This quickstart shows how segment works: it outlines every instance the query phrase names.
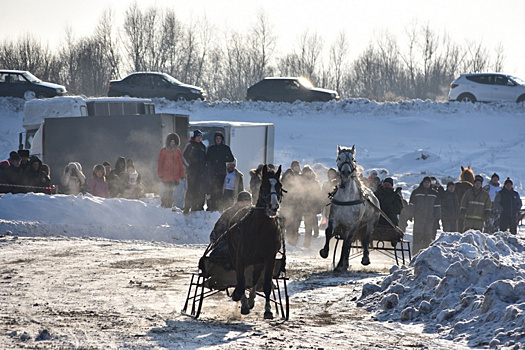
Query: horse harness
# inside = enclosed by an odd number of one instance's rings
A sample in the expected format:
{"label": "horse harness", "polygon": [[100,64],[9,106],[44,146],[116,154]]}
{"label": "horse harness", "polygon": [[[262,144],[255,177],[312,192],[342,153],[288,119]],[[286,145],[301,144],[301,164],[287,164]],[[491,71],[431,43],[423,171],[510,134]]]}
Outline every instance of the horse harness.
{"label": "horse harness", "polygon": [[[340,206],[351,206],[360,204],[364,204],[365,200],[361,199],[349,201],[340,201],[333,198],[338,189],[338,185],[329,195],[330,200],[330,204],[334,204]],[[339,173],[341,173],[341,168],[345,165],[343,164],[348,164],[351,170],[350,174],[354,174],[356,170],[355,162],[354,158],[349,156],[349,151],[344,150],[340,152],[340,155],[344,153],[345,155],[345,161],[338,166]],[[363,197],[363,194],[358,185],[360,197]]]}

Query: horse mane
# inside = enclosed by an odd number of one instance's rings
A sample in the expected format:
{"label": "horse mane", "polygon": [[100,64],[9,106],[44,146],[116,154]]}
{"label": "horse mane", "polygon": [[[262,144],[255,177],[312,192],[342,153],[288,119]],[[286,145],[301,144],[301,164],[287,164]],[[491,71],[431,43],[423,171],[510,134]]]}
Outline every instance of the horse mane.
{"label": "horse mane", "polygon": [[475,177],[473,170],[472,170],[470,165],[466,168],[465,168],[462,166],[461,165],[460,181],[468,182],[472,184],[474,183]]}

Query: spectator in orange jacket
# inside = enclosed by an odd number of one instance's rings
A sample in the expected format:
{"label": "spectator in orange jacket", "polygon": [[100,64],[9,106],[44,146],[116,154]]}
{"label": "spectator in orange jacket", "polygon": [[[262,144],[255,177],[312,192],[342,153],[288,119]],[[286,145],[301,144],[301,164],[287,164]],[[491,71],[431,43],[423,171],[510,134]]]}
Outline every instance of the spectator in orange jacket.
{"label": "spectator in orange jacket", "polygon": [[174,133],[170,133],[166,139],[166,147],[161,149],[158,160],[158,175],[162,183],[161,194],[161,205],[166,208],[171,208],[173,205],[173,195],[174,187],[180,185],[180,180],[185,178],[184,166],[182,159],[182,154],[179,148],[180,140],[179,136]]}

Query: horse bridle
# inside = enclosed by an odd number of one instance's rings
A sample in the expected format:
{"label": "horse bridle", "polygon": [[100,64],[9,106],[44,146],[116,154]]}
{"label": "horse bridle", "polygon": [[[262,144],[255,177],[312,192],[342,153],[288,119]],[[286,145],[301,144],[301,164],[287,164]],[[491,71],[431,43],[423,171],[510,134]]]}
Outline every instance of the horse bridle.
{"label": "horse bridle", "polygon": [[[282,188],[278,191],[275,190],[275,185],[276,184],[270,185],[272,186],[274,190],[270,190],[269,194],[264,195],[260,190],[259,195],[259,199],[266,204],[265,205],[264,207],[256,207],[253,209],[271,209],[271,199],[268,203],[267,199],[274,195],[277,197],[277,203],[281,203],[282,199],[282,195],[284,191]],[[274,178],[273,179],[277,182],[279,181],[278,180]],[[272,179],[268,179],[269,182]]]}
{"label": "horse bridle", "polygon": [[[340,164],[338,164],[339,176],[342,180],[341,170],[344,165],[348,164],[350,168],[350,176],[356,172],[355,158],[349,156],[349,153],[353,153],[349,150],[343,150],[339,153],[339,157],[342,153],[344,153],[346,158],[344,162]],[[365,202],[362,199],[350,201],[339,201],[333,198],[331,198],[331,203],[336,205],[343,206],[351,206],[361,204]],[[344,187],[341,181],[341,188],[345,188]]]}
{"label": "horse bridle", "polygon": [[339,173],[341,173],[341,168],[346,164],[348,164],[350,166],[350,170],[351,170],[350,174],[354,173],[356,171],[355,160],[354,158],[349,156],[350,150],[344,150],[340,152],[339,157],[343,152],[345,155],[345,161],[339,165],[338,166]]}

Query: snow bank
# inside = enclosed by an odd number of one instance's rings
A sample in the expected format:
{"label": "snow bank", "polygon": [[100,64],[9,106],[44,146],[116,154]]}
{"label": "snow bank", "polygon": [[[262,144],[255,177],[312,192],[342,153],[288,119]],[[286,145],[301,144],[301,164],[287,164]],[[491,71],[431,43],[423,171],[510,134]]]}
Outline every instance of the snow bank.
{"label": "snow bank", "polygon": [[118,198],[105,199],[88,194],[84,195],[49,195],[29,193],[30,194],[6,194],[0,198],[0,235],[10,231],[14,234],[28,236],[48,236],[61,235],[75,237],[102,237],[110,239],[136,239],[184,244],[206,244],[209,240],[209,234],[220,215],[218,212],[197,212],[187,216],[162,207],[158,198],[141,200],[130,200]]}
{"label": "snow bank", "polygon": [[382,321],[391,320],[426,324],[425,331],[432,333],[437,332],[449,339],[463,339],[471,346],[509,347],[525,342],[525,280],[525,240],[510,234],[501,232],[491,235],[472,230],[463,234],[457,233],[445,233],[428,248],[416,256],[409,266],[393,267],[390,274],[379,283],[365,284],[359,305],[376,312],[377,319]]}

